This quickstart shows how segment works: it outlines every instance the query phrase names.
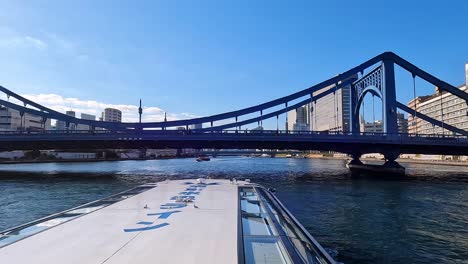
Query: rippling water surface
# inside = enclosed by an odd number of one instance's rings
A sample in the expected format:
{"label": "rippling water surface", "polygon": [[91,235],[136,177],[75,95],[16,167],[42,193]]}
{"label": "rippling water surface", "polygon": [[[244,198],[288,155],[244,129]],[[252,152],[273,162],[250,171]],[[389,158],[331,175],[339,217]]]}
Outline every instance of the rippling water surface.
{"label": "rippling water surface", "polygon": [[145,182],[207,176],[218,178],[248,178],[263,185],[277,189],[277,195],[299,220],[322,245],[338,251],[338,260],[347,263],[468,263],[468,167],[436,166],[421,164],[405,164],[409,177],[397,180],[381,179],[383,175],[362,179],[353,179],[348,176],[343,160],[246,158],[234,158],[216,158],[209,162],[198,163],[191,159],[81,163],[57,163],[10,165],[0,165],[0,230],[4,229],[119,192]]}

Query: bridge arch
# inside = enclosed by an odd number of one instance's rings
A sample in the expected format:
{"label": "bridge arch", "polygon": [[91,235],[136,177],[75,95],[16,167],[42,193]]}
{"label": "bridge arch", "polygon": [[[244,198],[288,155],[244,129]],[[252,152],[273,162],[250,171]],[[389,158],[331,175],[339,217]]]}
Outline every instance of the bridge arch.
{"label": "bridge arch", "polygon": [[[381,101],[383,104],[383,97],[382,93],[377,87],[373,85],[369,85],[361,91],[358,98],[357,97],[357,102],[355,105],[354,109],[352,109],[352,117],[354,121],[359,123],[360,117],[359,118],[359,113],[363,104],[365,98],[367,94],[378,97]],[[357,126],[358,132],[363,132],[365,131],[360,131],[360,127],[359,125]],[[372,121],[375,122],[375,120]]]}
{"label": "bridge arch", "polygon": [[383,96],[379,89],[376,86],[372,85],[371,85],[362,90],[362,91],[359,96],[355,109],[353,109],[353,114],[355,117],[359,117],[359,112],[361,108],[362,103],[367,93],[369,93],[375,96],[376,96],[382,100],[383,100]]}

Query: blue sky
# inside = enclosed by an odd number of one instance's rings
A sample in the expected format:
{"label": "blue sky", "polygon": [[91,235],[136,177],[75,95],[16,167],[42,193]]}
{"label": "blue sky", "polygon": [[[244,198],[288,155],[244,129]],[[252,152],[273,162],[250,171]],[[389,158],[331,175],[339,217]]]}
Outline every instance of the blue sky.
{"label": "blue sky", "polygon": [[[147,119],[161,118],[162,111],[167,111],[175,118],[206,115],[245,107],[279,97],[308,87],[348,69],[384,51],[393,51],[451,84],[458,85],[464,83],[464,63],[468,61],[467,1],[198,1],[0,1],[0,84],[21,94],[41,97],[43,101],[55,99],[65,101],[58,110],[82,106],[85,110],[109,104],[128,106],[131,112],[141,96],[145,106],[151,106]],[[412,95],[412,87],[400,87],[399,96],[406,103]],[[432,92],[433,87],[420,85],[417,93],[424,94]],[[78,101],[78,105],[67,105],[66,98]]]}

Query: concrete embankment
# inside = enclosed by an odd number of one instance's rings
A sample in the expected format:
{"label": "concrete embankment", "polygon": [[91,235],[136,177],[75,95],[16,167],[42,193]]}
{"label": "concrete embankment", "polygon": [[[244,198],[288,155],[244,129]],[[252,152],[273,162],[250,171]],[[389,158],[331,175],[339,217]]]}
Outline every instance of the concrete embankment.
{"label": "concrete embankment", "polygon": [[[396,161],[399,163],[407,163],[412,164],[410,163],[419,164],[429,164],[433,165],[452,166],[468,166],[468,161],[463,161],[441,160],[430,160],[408,159],[397,159]],[[350,160],[350,158],[345,156],[341,157],[326,156],[315,154],[311,154],[313,155],[306,155],[305,157],[313,159],[324,159],[345,160]],[[366,162],[379,163],[383,163],[384,161],[380,159],[372,158],[362,158],[359,160]]]}
{"label": "concrete embankment", "polygon": [[119,158],[109,159],[62,159],[40,160],[4,160],[0,161],[0,165],[3,164],[26,164],[47,163],[77,163],[98,162],[120,161],[139,160],[159,160],[166,159],[187,158],[194,158],[192,157],[160,157],[156,158],[133,158],[123,159]]}

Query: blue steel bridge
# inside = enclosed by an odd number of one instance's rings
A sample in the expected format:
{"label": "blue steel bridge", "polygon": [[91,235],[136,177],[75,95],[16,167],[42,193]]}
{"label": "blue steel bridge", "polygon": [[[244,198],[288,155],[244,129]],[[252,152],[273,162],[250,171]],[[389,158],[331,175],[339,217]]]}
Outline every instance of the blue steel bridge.
{"label": "blue steel bridge", "polygon": [[[44,124],[48,118],[66,122],[67,127],[71,124],[81,124],[89,126],[92,130],[45,131],[22,131],[0,132],[0,151],[21,150],[47,150],[51,149],[70,150],[83,150],[165,148],[205,148],[228,149],[286,149],[336,151],[350,154],[357,159],[364,153],[383,153],[388,161],[393,161],[402,153],[425,154],[468,155],[468,131],[455,127],[414,110],[396,99],[395,64],[400,67],[414,78],[418,77],[446,92],[455,95],[468,103],[468,94],[430,74],[391,52],[385,52],[347,71],[304,90],[261,104],[234,111],[204,117],[182,120],[154,122],[127,122],[119,123],[79,119],[58,112],[27,99],[12,91],[0,86],[0,91],[7,95],[8,100],[0,100],[0,105],[19,111],[21,115],[27,113],[41,117]],[[345,87],[350,88],[350,132],[341,132],[269,130],[245,130],[241,128],[251,124],[259,124],[267,119],[277,119],[280,115],[316,101]],[[366,93],[382,99],[383,133],[365,133],[360,131],[359,114]],[[404,134],[398,133],[397,113],[398,109],[451,132],[444,135]],[[192,125],[207,124],[202,129],[189,129]],[[10,102],[9,98],[15,98],[20,104]],[[177,127],[185,127],[187,130],[176,130]],[[102,128],[105,130],[93,130],[95,128]]]}

